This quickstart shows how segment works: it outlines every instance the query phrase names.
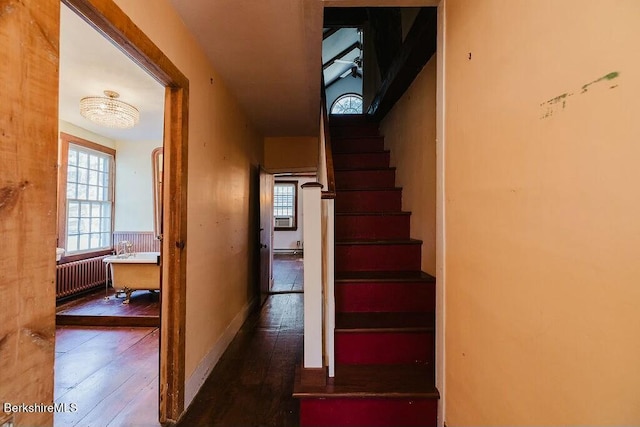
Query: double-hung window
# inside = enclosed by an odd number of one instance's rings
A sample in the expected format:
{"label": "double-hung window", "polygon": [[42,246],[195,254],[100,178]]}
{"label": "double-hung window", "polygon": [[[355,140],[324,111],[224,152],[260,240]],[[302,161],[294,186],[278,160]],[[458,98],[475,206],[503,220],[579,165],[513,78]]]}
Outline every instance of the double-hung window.
{"label": "double-hung window", "polygon": [[280,181],[274,183],[274,193],[273,197],[274,213],[274,222],[275,230],[297,230],[297,182],[293,181]]}
{"label": "double-hung window", "polygon": [[115,150],[62,133],[61,158],[61,182],[59,206],[59,242],[66,250],[66,255],[89,254],[112,249],[112,230],[114,206],[114,190]]}

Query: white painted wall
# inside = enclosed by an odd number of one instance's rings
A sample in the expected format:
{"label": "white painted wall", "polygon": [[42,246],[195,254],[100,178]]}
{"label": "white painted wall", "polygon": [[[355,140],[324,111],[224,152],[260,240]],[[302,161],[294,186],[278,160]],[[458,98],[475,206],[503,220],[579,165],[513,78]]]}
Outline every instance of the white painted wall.
{"label": "white painted wall", "polygon": [[274,241],[273,246],[275,250],[290,250],[297,249],[297,241],[303,242],[302,221],[303,221],[302,202],[302,196],[301,185],[308,182],[316,182],[318,178],[312,177],[284,177],[280,178],[276,178],[276,182],[281,181],[298,181],[297,191],[298,195],[297,207],[298,213],[298,228],[294,231],[274,231]]}
{"label": "white painted wall", "polygon": [[59,132],[68,134],[108,147],[112,149],[116,149],[116,142],[109,138],[99,135],[95,133],[62,120],[59,120]]}
{"label": "white painted wall", "polygon": [[162,146],[162,141],[116,141],[116,174],[115,197],[116,209],[114,231],[153,231],[153,201],[152,168],[151,154],[154,149]]}

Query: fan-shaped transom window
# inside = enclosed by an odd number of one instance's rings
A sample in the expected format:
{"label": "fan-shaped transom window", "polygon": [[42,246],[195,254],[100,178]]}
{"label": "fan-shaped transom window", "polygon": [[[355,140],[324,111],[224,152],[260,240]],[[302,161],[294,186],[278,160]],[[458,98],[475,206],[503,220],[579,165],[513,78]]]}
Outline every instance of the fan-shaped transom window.
{"label": "fan-shaped transom window", "polygon": [[363,102],[361,96],[357,94],[344,94],[336,99],[331,107],[330,114],[362,114],[362,106]]}

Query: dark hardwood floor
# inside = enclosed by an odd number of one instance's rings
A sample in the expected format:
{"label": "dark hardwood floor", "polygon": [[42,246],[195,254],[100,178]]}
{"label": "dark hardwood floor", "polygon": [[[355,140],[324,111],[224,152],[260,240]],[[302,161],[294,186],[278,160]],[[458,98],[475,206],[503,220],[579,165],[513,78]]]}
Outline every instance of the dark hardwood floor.
{"label": "dark hardwood floor", "polygon": [[[303,327],[302,263],[300,256],[285,256],[274,259],[274,286],[276,293],[269,296],[262,308],[251,314],[225,352],[180,422],[178,426],[299,426],[299,402],[292,397],[296,367],[302,355]],[[158,426],[158,344],[159,330],[154,327],[97,327],[57,326],[56,333],[55,386],[54,397],[57,403],[77,404],[77,411],[55,414],[55,427],[68,426]],[[154,295],[145,291],[136,294],[129,305],[121,305],[121,299],[104,300],[104,290],[58,306],[58,315],[106,317],[116,319],[118,315],[126,317],[150,314],[153,305],[160,306],[153,299]]]}
{"label": "dark hardwood floor", "polygon": [[274,254],[273,271],[273,280],[272,293],[295,292],[303,292],[303,259],[301,254]]}
{"label": "dark hardwood floor", "polygon": [[262,309],[249,317],[216,366],[178,425],[183,427],[198,426],[299,426],[299,403],[292,397],[296,366],[301,358],[303,342],[303,295],[299,293],[271,294]]}
{"label": "dark hardwood floor", "polygon": [[54,427],[69,426],[158,426],[158,360],[159,330],[155,328],[72,327],[61,326],[56,328],[56,344],[54,398],[56,403],[74,404],[78,410],[56,413],[54,419]]}

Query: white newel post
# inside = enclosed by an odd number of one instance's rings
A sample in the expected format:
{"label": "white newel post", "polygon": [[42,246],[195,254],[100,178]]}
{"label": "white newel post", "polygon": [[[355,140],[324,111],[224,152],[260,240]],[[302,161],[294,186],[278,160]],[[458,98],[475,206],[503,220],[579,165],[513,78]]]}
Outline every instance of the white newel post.
{"label": "white newel post", "polygon": [[304,264],[303,280],[304,286],[304,368],[323,368],[323,332],[322,323],[323,319],[322,272],[322,240],[321,195],[322,184],[317,183],[306,183],[301,186],[303,190],[302,195],[303,218]]}

